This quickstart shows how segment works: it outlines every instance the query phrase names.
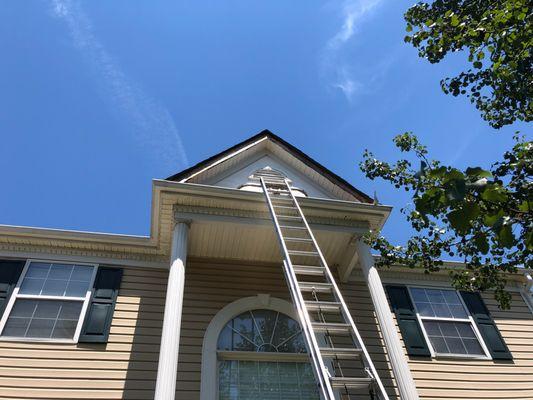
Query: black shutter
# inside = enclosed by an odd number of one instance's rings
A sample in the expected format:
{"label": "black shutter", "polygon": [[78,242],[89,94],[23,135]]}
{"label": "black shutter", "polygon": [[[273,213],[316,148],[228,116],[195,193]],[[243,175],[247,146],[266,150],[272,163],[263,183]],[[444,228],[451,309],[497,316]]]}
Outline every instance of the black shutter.
{"label": "black shutter", "polygon": [[430,351],[425,339],[408,292],[407,286],[387,286],[387,290],[392,309],[394,311],[407,351],[408,355],[417,356],[431,356]]}
{"label": "black shutter", "polygon": [[93,287],[93,291],[80,337],[78,342],[107,342],[116,301],[122,276],[122,269],[114,268],[101,267],[98,271]]}
{"label": "black shutter", "polygon": [[492,318],[486,306],[479,293],[475,292],[461,292],[461,295],[477,326],[485,343],[489,350],[493,359],[502,360],[511,360],[512,356]]}
{"label": "black shutter", "polygon": [[0,318],[1,318],[6,306],[13,291],[16,285],[24,267],[26,261],[12,260],[0,260]]}

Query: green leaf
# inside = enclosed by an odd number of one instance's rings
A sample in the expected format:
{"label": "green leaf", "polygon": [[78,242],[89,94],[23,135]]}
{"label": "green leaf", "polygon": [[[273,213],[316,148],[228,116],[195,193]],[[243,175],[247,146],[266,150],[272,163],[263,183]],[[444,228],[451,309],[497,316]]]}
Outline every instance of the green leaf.
{"label": "green leaf", "polygon": [[474,241],[476,246],[481,253],[485,255],[488,253],[489,249],[489,244],[486,235],[482,234],[475,236]]}
{"label": "green leaf", "polygon": [[447,217],[450,222],[451,226],[456,230],[461,233],[465,233],[472,227],[471,222],[478,217],[480,213],[480,209],[478,205],[474,203],[465,203],[462,208],[453,211],[447,214]]}
{"label": "green leaf", "polygon": [[484,200],[497,203],[506,201],[508,197],[504,189],[500,186],[495,184],[490,184],[492,185],[487,185],[486,189],[483,192],[481,196]]}
{"label": "green leaf", "polygon": [[493,176],[491,172],[483,169],[479,167],[469,167],[465,171],[467,176],[471,177],[480,178],[492,178]]}
{"label": "green leaf", "polygon": [[459,25],[460,20],[459,19],[456,15],[452,15],[450,22],[452,26],[456,26]]}
{"label": "green leaf", "polygon": [[439,178],[443,177],[447,170],[448,169],[444,166],[441,166],[441,167],[430,170],[427,174],[429,177],[434,178]]}
{"label": "green leaf", "polygon": [[445,188],[446,198],[450,201],[460,201],[464,199],[466,192],[466,184],[464,179],[456,179],[451,181],[450,181],[445,184]]}
{"label": "green leaf", "polygon": [[407,24],[406,29],[407,32],[412,32],[413,28],[411,24]]}
{"label": "green leaf", "polygon": [[503,221],[504,211],[500,209],[496,214],[485,215],[483,220],[486,227],[492,227],[499,221]]}
{"label": "green leaf", "polygon": [[501,246],[508,248],[512,248],[516,243],[512,230],[512,226],[509,224],[503,224],[501,228],[498,233],[497,238]]}
{"label": "green leaf", "polygon": [[523,212],[527,212],[530,211],[530,206],[528,201],[526,200],[522,202],[519,207],[519,210]]}

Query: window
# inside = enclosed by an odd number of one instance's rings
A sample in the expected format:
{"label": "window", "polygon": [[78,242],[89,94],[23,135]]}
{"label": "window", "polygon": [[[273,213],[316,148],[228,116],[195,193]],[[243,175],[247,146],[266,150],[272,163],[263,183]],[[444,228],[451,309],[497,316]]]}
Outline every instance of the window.
{"label": "window", "polygon": [[91,294],[90,289],[94,280],[96,269],[95,265],[86,265],[36,261],[28,261],[10,300],[0,324],[0,334],[2,338],[8,338],[65,341],[77,341],[86,308]]}
{"label": "window", "polygon": [[472,357],[488,357],[488,352],[474,323],[458,293],[454,290],[411,287],[409,289],[417,314],[434,355],[454,355]]}
{"label": "window", "polygon": [[266,399],[293,400],[310,400],[319,398],[312,369],[309,363],[300,326],[295,320],[280,312],[264,309],[258,309],[242,313],[228,322],[219,334],[217,346],[218,368],[218,400]]}

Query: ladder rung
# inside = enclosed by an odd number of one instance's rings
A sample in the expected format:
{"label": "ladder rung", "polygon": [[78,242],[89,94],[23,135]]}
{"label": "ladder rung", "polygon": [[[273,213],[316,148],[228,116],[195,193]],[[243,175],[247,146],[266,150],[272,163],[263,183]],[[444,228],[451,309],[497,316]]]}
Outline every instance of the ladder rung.
{"label": "ladder rung", "polygon": [[285,237],[284,240],[284,241],[289,242],[311,242],[312,244],[313,240],[312,239],[306,238],[289,237]]}
{"label": "ladder rung", "polygon": [[314,282],[300,282],[299,285],[301,291],[311,292],[315,292],[328,293],[332,291],[334,286],[330,283]]}
{"label": "ladder rung", "polygon": [[307,231],[307,229],[306,227],[296,226],[284,225],[280,225],[280,228],[285,229],[303,230]]}
{"label": "ladder rung", "polygon": [[305,304],[308,311],[312,311],[333,312],[339,312],[341,309],[341,303],[336,302],[320,301],[306,301]]}
{"label": "ladder rung", "polygon": [[294,256],[316,257],[320,256],[318,252],[310,251],[292,250],[288,250],[288,254]]}
{"label": "ladder rung", "polygon": [[318,322],[314,322],[313,321],[312,326],[315,332],[341,333],[350,333],[351,329],[350,325],[345,323],[330,323]]}
{"label": "ladder rung", "polygon": [[363,389],[368,388],[373,382],[373,378],[363,377],[330,377],[330,381],[333,388],[342,388]]}
{"label": "ladder rung", "polygon": [[295,265],[294,265],[293,266],[294,271],[296,274],[307,275],[324,275],[325,270],[324,267],[320,266]]}
{"label": "ladder rung", "polygon": [[267,188],[268,193],[269,192],[284,193],[291,193],[288,190],[274,189]]}
{"label": "ladder rung", "polygon": [[358,348],[320,348],[320,352],[323,357],[331,358],[348,359],[356,358],[362,356],[362,350]]}

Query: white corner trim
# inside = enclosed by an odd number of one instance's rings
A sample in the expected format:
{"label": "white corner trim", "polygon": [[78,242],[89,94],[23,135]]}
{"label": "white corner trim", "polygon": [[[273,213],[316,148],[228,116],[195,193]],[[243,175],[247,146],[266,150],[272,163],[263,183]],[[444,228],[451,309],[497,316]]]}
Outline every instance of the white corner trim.
{"label": "white corner trim", "polygon": [[228,321],[246,311],[257,309],[267,309],[285,314],[296,320],[298,318],[292,304],[288,301],[272,297],[267,294],[259,294],[259,295],[240,299],[229,304],[223,308],[214,316],[206,330],[204,337],[202,349],[201,380],[201,387],[200,400],[215,400],[217,392],[217,348],[218,336]]}

